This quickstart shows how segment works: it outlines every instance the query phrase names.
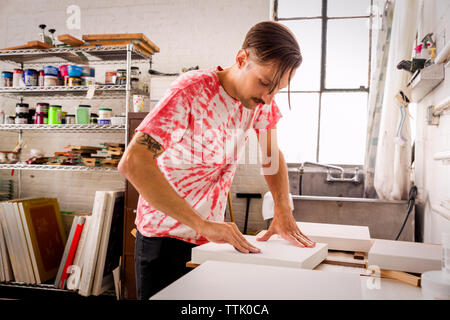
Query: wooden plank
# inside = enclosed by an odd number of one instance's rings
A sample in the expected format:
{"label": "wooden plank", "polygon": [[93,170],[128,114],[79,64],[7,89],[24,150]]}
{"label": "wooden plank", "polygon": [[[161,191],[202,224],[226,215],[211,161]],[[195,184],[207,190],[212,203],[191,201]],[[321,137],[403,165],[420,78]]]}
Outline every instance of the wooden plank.
{"label": "wooden plank", "polygon": [[195,268],[199,266],[201,264],[197,264],[190,262],[192,261],[189,261],[186,263],[186,267],[191,268]]}
{"label": "wooden plank", "polygon": [[343,251],[339,251],[329,250],[328,253],[327,258],[322,262],[325,264],[336,265],[357,268],[366,268],[366,264],[367,260],[355,260],[352,253]]}
{"label": "wooden plank", "polygon": [[353,254],[354,259],[359,260],[364,260],[365,258],[365,253],[363,252],[354,252],[354,256]]}
{"label": "wooden plank", "polygon": [[[365,274],[361,274],[361,276],[379,276],[383,278],[386,278],[400,281],[407,284],[418,287],[421,287],[421,277],[417,275],[415,275],[405,272],[396,270],[375,269],[369,268],[369,264],[367,262],[366,264],[366,269],[369,271]],[[379,270],[379,274],[377,274],[378,270]]]}
{"label": "wooden plank", "polygon": [[78,47],[84,45],[84,42],[68,34],[58,35],[57,39],[65,44],[69,45],[73,47]]}
{"label": "wooden plank", "polygon": [[97,34],[83,35],[82,38],[85,41],[111,40],[140,40],[146,43],[154,52],[158,52],[160,51],[159,47],[146,37],[144,34],[140,33],[135,33],[131,34],[125,33],[123,34]]}
{"label": "wooden plank", "polygon": [[40,41],[30,41],[25,45],[16,46],[2,49],[0,50],[13,50],[32,49],[45,49],[54,48],[54,47]]}
{"label": "wooden plank", "polygon": [[91,41],[87,44],[83,45],[83,47],[102,46],[125,46],[128,44],[133,44],[144,54],[148,56],[151,56],[154,52],[153,50],[149,50],[145,47],[143,46],[142,42],[138,41],[128,40],[121,40],[103,41],[97,40],[99,41]]}
{"label": "wooden plank", "polygon": [[417,276],[415,276],[405,272],[392,270],[385,270],[381,269],[380,271],[381,273],[381,277],[398,280],[404,283],[419,287],[421,286],[421,278]]}
{"label": "wooden plank", "polygon": [[45,49],[54,48],[54,46],[49,45],[40,41],[30,41],[26,44],[31,47],[29,48],[38,49]]}
{"label": "wooden plank", "polygon": [[154,49],[149,46],[144,42],[140,41],[133,41],[133,44],[139,49],[145,53],[149,53],[152,54],[155,52]]}

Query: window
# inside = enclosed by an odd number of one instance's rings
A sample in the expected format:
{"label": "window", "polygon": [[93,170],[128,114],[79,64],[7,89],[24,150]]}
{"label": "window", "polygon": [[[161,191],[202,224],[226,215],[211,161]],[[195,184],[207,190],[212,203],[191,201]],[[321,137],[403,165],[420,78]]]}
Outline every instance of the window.
{"label": "window", "polygon": [[371,40],[372,34],[371,25],[373,16],[371,8],[374,0],[274,0],[274,20],[286,25],[296,36],[302,52],[303,61],[291,83],[291,110],[288,108],[287,89],[280,92],[275,98],[283,115],[278,126],[279,144],[288,163],[296,163],[311,161],[332,164],[364,164],[367,118],[367,104],[370,81]]}

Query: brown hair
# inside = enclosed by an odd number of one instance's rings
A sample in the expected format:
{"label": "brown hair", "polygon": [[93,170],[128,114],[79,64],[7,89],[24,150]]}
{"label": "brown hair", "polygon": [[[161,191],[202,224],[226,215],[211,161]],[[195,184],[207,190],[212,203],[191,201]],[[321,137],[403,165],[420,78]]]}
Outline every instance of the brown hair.
{"label": "brown hair", "polygon": [[257,64],[265,65],[271,63],[276,63],[278,67],[272,82],[271,93],[278,86],[281,79],[285,72],[289,71],[288,94],[289,108],[290,106],[290,83],[292,72],[302,64],[302,57],[299,45],[293,33],[285,26],[277,22],[271,21],[263,21],[253,26],[248,32],[243,43],[242,48],[254,53]]}

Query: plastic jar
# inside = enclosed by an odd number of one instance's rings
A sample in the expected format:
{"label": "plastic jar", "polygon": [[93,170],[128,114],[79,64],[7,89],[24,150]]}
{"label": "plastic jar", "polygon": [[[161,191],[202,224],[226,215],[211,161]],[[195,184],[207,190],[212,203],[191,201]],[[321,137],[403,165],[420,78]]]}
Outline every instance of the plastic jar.
{"label": "plastic jar", "polygon": [[17,115],[16,113],[15,122],[13,123],[18,124],[28,124],[28,113],[18,113]]}
{"label": "plastic jar", "polygon": [[48,103],[37,103],[36,106],[36,113],[48,113],[49,105]]}
{"label": "plastic jar", "polygon": [[81,77],[82,81],[82,85],[87,86],[95,85],[95,78],[93,77],[87,76],[83,76]]}
{"label": "plastic jar", "polygon": [[131,89],[136,90],[138,89],[139,83],[139,79],[137,78],[131,78]]}
{"label": "plastic jar", "polygon": [[38,80],[38,86],[42,87],[43,85],[44,87],[45,74],[43,70],[41,70],[39,71]]}
{"label": "plastic jar", "polygon": [[48,124],[61,124],[62,122],[62,106],[56,105],[51,105],[49,109],[48,118]]}
{"label": "plastic jar", "polygon": [[58,77],[49,75],[45,75],[44,78],[44,86],[57,86],[58,84]]}
{"label": "plastic jar", "polygon": [[90,124],[97,124],[98,122],[98,115],[94,113],[92,113],[90,117]]}
{"label": "plastic jar", "polygon": [[34,124],[45,124],[47,119],[47,113],[41,112],[43,113],[39,113],[37,112],[35,116]]}
{"label": "plastic jar", "polygon": [[21,69],[14,69],[13,74],[13,87],[23,87],[25,86],[23,78],[23,70]]}
{"label": "plastic jar", "polygon": [[117,69],[117,77],[126,77],[126,69]]}
{"label": "plastic jar", "polygon": [[65,118],[66,118],[66,124],[75,124],[76,122],[76,116],[73,114],[67,114]]}
{"label": "plastic jar", "polygon": [[106,72],[105,75],[105,84],[116,84],[116,78],[117,76],[116,72]]}
{"label": "plastic jar", "polygon": [[89,124],[90,108],[92,107],[88,105],[79,105],[76,112],[76,123],[79,124]]}
{"label": "plastic jar", "polygon": [[73,86],[81,86],[82,82],[82,81],[80,77],[69,77],[68,80],[68,86],[72,87]]}
{"label": "plastic jar", "polygon": [[13,85],[13,74],[14,73],[5,71],[1,73],[1,87],[12,87]]}
{"label": "plastic jar", "polygon": [[34,69],[25,69],[24,72],[24,80],[25,86],[37,86],[38,82],[38,72]]}
{"label": "plastic jar", "polygon": [[450,282],[447,278],[442,270],[437,270],[435,271],[429,271],[422,273],[421,278],[422,295],[423,299],[430,300],[450,300]]}
{"label": "plastic jar", "polygon": [[97,120],[97,124],[102,125],[109,125],[111,124],[111,120],[109,117],[108,119],[102,118],[98,118]]}
{"label": "plastic jar", "polygon": [[43,65],[43,70],[45,74],[45,75],[58,76],[59,69],[58,68],[53,66],[45,65],[44,67]]}
{"label": "plastic jar", "polygon": [[131,75],[132,77],[136,77],[139,78],[140,74],[139,68],[137,67],[131,67]]}
{"label": "plastic jar", "polygon": [[121,77],[117,77],[116,82],[117,85],[126,85],[126,77],[120,76]]}
{"label": "plastic jar", "polygon": [[29,109],[29,104],[23,103],[17,103],[16,106],[16,114],[25,113],[27,113],[28,115]]}
{"label": "plastic jar", "polygon": [[28,117],[28,123],[30,124],[34,123],[33,119],[34,119],[36,113],[36,109],[34,108],[29,108]]}
{"label": "plastic jar", "polygon": [[112,109],[110,108],[99,108],[99,118],[105,119],[109,119],[113,116],[112,113]]}

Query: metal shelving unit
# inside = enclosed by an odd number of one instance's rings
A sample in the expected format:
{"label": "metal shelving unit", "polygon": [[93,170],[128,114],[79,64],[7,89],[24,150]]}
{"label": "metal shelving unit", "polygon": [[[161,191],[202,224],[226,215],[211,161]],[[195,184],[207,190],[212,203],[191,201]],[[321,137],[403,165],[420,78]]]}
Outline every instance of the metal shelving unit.
{"label": "metal shelving unit", "polygon": [[[42,87],[36,86],[19,88],[13,87],[0,88],[0,94],[11,98],[24,97],[49,97],[57,99],[75,98],[79,99],[88,94],[89,90],[94,90],[94,98],[104,98],[108,99],[113,98],[123,98],[124,94],[127,90],[125,85],[96,85],[94,86],[54,86]],[[141,90],[130,90],[131,94],[148,95],[148,93]]]}
{"label": "metal shelving unit", "polygon": [[79,47],[65,47],[46,49],[33,49],[11,50],[0,50],[0,61],[2,61],[21,66],[25,65],[29,67],[38,66],[45,64],[53,64],[58,65],[67,63],[82,64],[115,64],[123,62],[127,59],[127,55],[130,54],[130,59],[136,61],[147,62],[151,63],[151,58],[143,53],[131,44],[124,46],[101,46]]}
{"label": "metal shelving unit", "polygon": [[12,164],[0,164],[0,169],[15,170],[26,170],[49,171],[64,171],[87,172],[105,172],[116,173],[118,172],[117,168],[109,167],[94,167],[82,166],[60,165],[43,165],[33,164],[17,163]]}
{"label": "metal shelving unit", "polygon": [[[44,132],[48,133],[55,132],[86,133],[123,132],[125,145],[127,145],[128,114],[132,95],[137,94],[149,96],[149,92],[131,89],[131,63],[149,64],[151,68],[152,57],[143,53],[132,44],[122,46],[65,47],[48,49],[0,50],[0,61],[9,63],[24,69],[47,65],[79,64],[84,65],[126,64],[127,81],[125,85],[115,85],[97,84],[93,86],[70,86],[28,87],[20,88],[14,87],[0,88],[0,95],[15,99],[26,97],[45,97],[51,99],[84,99],[125,99],[125,125],[116,126],[110,125],[7,125],[0,125],[0,132],[17,132],[21,141],[23,133],[30,132]],[[118,172],[116,168],[72,166],[38,165],[29,165],[22,163],[14,164],[0,164],[0,170],[19,170],[19,191],[21,182],[21,170],[36,170],[90,172]]]}
{"label": "metal shelving unit", "polygon": [[37,124],[4,124],[0,126],[0,131],[12,132],[27,131],[48,132],[52,132],[89,133],[118,132],[125,130],[125,125],[109,125],[87,124],[63,124],[59,125]]}
{"label": "metal shelving unit", "polygon": [[[84,86],[70,87],[66,86],[11,88],[0,88],[0,95],[10,98],[22,100],[23,97],[42,97],[49,99],[125,99],[124,109],[126,117],[124,125],[103,125],[91,124],[87,125],[73,124],[56,125],[10,124],[0,124],[0,134],[9,132],[17,133],[21,142],[23,134],[31,133],[35,134],[70,133],[82,133],[86,134],[99,133],[118,133],[123,134],[123,140],[127,146],[128,116],[130,109],[132,95],[136,94],[149,96],[149,92],[131,89],[131,63],[147,64],[151,67],[152,57],[141,52],[131,44],[125,46],[64,48],[15,50],[0,50],[0,61],[9,63],[22,69],[31,68],[39,68],[43,65],[52,65],[57,66],[65,64],[92,65],[126,65],[127,80],[125,85],[111,85],[97,84],[93,86]],[[0,164],[0,170],[18,170],[18,197],[21,197],[22,181],[22,170],[60,172],[110,173],[115,175],[120,171],[115,167],[96,167],[65,165],[50,165],[28,164],[21,162],[12,164]],[[32,285],[14,282],[0,283],[0,287],[16,290],[22,290],[35,291],[42,295],[51,297],[64,295],[70,298],[79,296],[71,291],[56,289],[53,284],[46,284]],[[104,293],[100,296],[115,299],[114,291],[113,293]],[[21,291],[20,295],[25,294]]]}

